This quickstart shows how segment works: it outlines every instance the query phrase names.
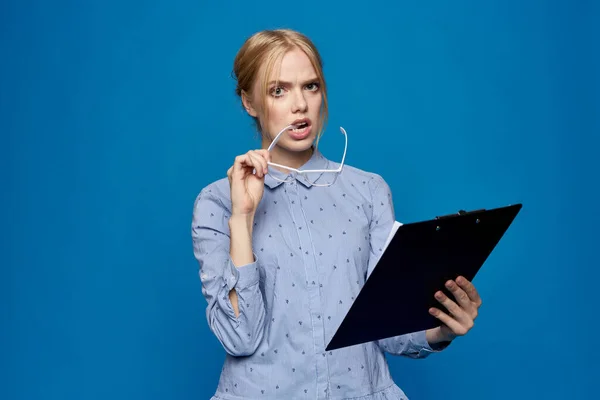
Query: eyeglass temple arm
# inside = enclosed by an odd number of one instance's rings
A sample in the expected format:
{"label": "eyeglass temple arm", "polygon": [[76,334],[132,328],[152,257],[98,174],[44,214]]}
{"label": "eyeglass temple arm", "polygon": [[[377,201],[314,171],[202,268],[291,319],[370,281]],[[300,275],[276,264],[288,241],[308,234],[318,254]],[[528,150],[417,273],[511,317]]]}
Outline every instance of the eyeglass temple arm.
{"label": "eyeglass temple arm", "polygon": [[280,137],[285,131],[294,127],[294,125],[288,125],[288,126],[281,130],[275,137],[272,142],[269,146],[267,150],[267,151],[271,151],[271,150],[275,145],[279,139]]}
{"label": "eyeglass temple arm", "polygon": [[341,169],[345,163],[345,159],[347,150],[348,140],[347,134],[344,128],[340,126],[340,130],[343,135],[344,135],[345,139],[345,145],[344,152],[340,166]]}

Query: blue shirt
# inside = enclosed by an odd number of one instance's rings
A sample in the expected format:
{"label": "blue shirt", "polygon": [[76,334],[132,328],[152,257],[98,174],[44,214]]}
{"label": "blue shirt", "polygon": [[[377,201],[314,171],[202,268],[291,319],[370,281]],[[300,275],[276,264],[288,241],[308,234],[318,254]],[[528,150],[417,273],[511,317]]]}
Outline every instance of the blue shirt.
{"label": "blue shirt", "polygon": [[[265,179],[265,192],[255,214],[253,233],[254,263],[236,267],[230,258],[228,221],[231,211],[230,188],[226,177],[203,188],[194,202],[192,233],[194,254],[198,261],[203,294],[208,303],[206,313],[209,326],[227,353],[214,399],[343,399],[359,397],[363,400],[407,399],[403,392],[391,378],[384,352],[414,358],[424,358],[434,351],[427,343],[424,331],[326,352],[325,348],[340,324],[380,256],[395,219],[390,188],[381,176],[346,165],[334,184],[328,187],[314,186],[295,173],[288,175],[289,183],[283,183],[267,175]],[[340,165],[327,160],[317,149],[302,169],[335,169]],[[235,316],[228,294],[234,288],[238,296],[239,316]],[[285,180],[286,175],[270,167],[269,173]],[[394,306],[391,302],[388,306],[392,315]]]}

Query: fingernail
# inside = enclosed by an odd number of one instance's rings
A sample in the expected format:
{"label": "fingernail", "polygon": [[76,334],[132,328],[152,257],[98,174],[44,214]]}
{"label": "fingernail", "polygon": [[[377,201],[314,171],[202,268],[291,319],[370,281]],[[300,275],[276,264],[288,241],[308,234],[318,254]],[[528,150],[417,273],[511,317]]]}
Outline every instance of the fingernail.
{"label": "fingernail", "polygon": [[453,283],[452,281],[448,281],[446,284],[446,287],[450,289],[453,288]]}
{"label": "fingernail", "polygon": [[442,294],[441,292],[437,292],[435,295],[435,296],[437,299],[441,299],[442,298]]}

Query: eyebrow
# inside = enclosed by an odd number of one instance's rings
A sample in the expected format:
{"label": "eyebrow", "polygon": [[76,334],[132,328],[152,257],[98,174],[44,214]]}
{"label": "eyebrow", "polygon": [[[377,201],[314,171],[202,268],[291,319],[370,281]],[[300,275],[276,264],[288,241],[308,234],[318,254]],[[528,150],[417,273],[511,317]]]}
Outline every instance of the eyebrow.
{"label": "eyebrow", "polygon": [[[279,80],[277,81],[271,81],[267,84],[270,85],[277,84],[285,86],[291,86],[292,84],[293,83],[289,82]],[[318,82],[321,80],[316,76],[312,78],[307,80],[306,80],[302,83],[303,85],[306,84],[311,83]]]}

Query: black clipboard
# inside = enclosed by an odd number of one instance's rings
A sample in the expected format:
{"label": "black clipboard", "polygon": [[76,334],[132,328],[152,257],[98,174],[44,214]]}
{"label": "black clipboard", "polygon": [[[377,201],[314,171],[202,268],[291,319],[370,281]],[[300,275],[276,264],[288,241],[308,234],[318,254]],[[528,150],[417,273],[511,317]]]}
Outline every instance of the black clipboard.
{"label": "black clipboard", "polygon": [[522,203],[488,210],[462,211],[425,221],[405,224],[399,227],[326,348],[327,351],[423,330],[439,326],[440,321],[428,313],[429,308],[442,306],[432,297],[436,291],[442,290],[449,294],[444,285],[446,281],[461,275],[469,280],[473,279],[505,233],[521,209]]}

